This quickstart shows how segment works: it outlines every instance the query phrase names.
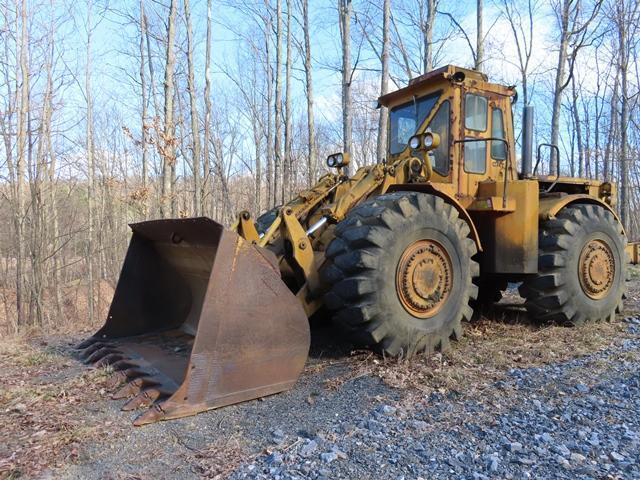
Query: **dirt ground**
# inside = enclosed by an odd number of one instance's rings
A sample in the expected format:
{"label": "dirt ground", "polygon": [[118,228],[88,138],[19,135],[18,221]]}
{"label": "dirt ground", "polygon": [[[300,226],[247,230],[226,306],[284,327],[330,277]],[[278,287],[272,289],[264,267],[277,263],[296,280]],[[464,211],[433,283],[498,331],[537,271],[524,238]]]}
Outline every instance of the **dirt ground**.
{"label": "dirt ground", "polygon": [[88,478],[111,479],[182,478],[225,478],[240,465],[269,450],[273,443],[273,432],[280,429],[295,432],[304,437],[316,435],[327,422],[342,418],[346,423],[379,404],[392,403],[408,408],[432,392],[474,397],[505,376],[512,367],[524,368],[559,362],[604,350],[627,339],[630,335],[621,318],[640,313],[640,270],[634,269],[625,309],[617,321],[574,328],[532,325],[518,305],[519,296],[510,294],[491,312],[466,326],[465,337],[447,353],[406,361],[384,359],[367,351],[353,351],[350,346],[336,341],[336,331],[325,325],[314,326],[312,351],[304,373],[294,389],[286,393],[175,421],[135,428],[130,424],[136,413],[120,411],[121,401],[111,400],[107,382],[109,371],[84,366],[73,355],[73,345],[88,334],[86,330],[53,337],[3,338],[0,344],[0,478]]}

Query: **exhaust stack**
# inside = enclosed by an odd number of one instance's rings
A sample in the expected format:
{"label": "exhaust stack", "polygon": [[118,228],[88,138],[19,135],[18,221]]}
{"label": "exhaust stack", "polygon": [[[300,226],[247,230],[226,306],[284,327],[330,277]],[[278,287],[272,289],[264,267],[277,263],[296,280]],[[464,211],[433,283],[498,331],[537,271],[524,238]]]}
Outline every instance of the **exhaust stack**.
{"label": "exhaust stack", "polygon": [[532,173],[533,136],[533,127],[534,107],[531,105],[525,105],[523,108],[522,131],[522,164],[521,177],[526,178],[530,177]]}

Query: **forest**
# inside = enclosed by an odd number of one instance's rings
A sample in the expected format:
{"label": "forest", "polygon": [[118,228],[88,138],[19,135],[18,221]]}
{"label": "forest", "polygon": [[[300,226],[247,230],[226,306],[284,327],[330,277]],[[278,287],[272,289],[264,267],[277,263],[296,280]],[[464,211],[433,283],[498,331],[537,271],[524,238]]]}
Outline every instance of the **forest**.
{"label": "forest", "polygon": [[0,7],[0,228],[0,334],[93,325],[103,321],[130,237],[128,224],[145,219],[206,216],[230,226],[239,210],[248,209],[255,216],[290,199],[324,172],[327,154],[349,151],[355,168],[384,160],[387,140],[386,112],[377,106],[378,97],[439,66],[454,64],[483,71],[493,82],[516,86],[519,100],[513,105],[516,135],[519,131],[522,106],[536,105],[534,145],[547,142],[559,145],[559,159],[543,157],[542,172],[555,172],[557,160],[563,174],[617,182],[619,213],[631,240],[640,237],[640,3],[636,0],[479,0],[456,2],[441,0],[199,0],[79,0],[6,0]]}

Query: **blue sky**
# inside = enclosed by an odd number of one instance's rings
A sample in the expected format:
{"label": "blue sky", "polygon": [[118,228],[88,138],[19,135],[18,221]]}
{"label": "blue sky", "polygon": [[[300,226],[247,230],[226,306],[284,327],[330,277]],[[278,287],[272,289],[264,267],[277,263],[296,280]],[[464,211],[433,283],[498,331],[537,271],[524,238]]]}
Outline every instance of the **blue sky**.
{"label": "blue sky", "polygon": [[[140,97],[137,82],[138,27],[130,18],[138,18],[139,2],[127,0],[95,0],[93,7],[94,41],[92,74],[97,116],[120,116],[120,122],[135,131],[139,121]],[[65,126],[75,126],[65,134],[80,144],[84,133],[84,67],[86,59],[86,27],[87,1],[71,2],[59,1],[51,7],[45,1],[31,30],[39,33],[51,17],[65,17],[70,10],[73,20],[64,22],[58,33],[59,50],[63,61],[59,63],[58,69],[66,68],[65,87],[59,99],[63,106]],[[340,96],[340,41],[336,0],[310,0],[311,31],[317,119],[334,132],[335,142],[339,142]],[[235,86],[222,71],[231,65],[233,71],[251,53],[246,38],[256,38],[256,16],[250,12],[250,5],[262,5],[262,0],[246,2],[222,2],[213,0],[214,7],[212,100],[214,104],[236,97]],[[548,8],[539,7],[535,13],[534,52],[532,64],[537,73],[532,77],[538,124],[543,134],[547,129],[550,115],[550,88],[557,56],[555,19]],[[508,23],[500,15],[495,3],[487,1],[485,9],[486,51],[486,70],[493,81],[509,84],[519,84],[519,75],[513,63],[516,51]],[[352,22],[353,54],[355,59],[360,42],[364,44],[355,78],[355,90],[368,93],[364,101],[374,106],[379,88],[377,74],[379,63],[373,51],[361,38],[360,27],[366,8],[373,17],[379,17],[379,5],[356,0],[354,7],[356,14]],[[206,21],[206,0],[191,0],[195,35],[196,81],[198,91],[203,92]],[[450,62],[471,67],[473,60],[467,42],[461,35],[453,35],[435,57],[436,67]],[[456,2],[441,0],[440,8],[452,14],[473,41],[475,37],[475,0]],[[294,103],[298,117],[303,117],[305,110],[304,87],[301,63],[297,61],[294,71]],[[585,51],[584,71],[579,72],[584,89],[591,89],[597,78],[590,52]],[[164,5],[146,0],[146,7],[151,23],[160,28],[168,11]],[[441,39],[453,30],[446,16],[439,15],[436,24],[435,40]],[[398,25],[405,24],[411,11],[402,10],[398,1],[392,1]],[[366,27],[372,38],[379,35],[380,21]],[[184,25],[179,21],[178,48],[184,47]],[[395,76],[400,77],[399,87],[406,81],[397,65],[392,69]],[[161,85],[163,72],[160,62],[156,68],[156,82]],[[294,19],[294,28],[301,42],[301,29]],[[404,41],[411,44],[410,31],[404,30]],[[294,50],[294,62],[299,53]],[[33,2],[32,8],[41,8]],[[163,55],[160,47],[156,54]],[[606,63],[606,56],[599,61]]]}

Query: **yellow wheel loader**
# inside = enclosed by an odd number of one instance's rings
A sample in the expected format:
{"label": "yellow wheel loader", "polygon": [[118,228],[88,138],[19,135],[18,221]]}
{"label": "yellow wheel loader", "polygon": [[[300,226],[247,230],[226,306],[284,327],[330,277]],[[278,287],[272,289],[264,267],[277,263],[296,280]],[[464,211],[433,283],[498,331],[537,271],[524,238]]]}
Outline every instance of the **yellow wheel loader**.
{"label": "yellow wheel loader", "polygon": [[[324,306],[343,333],[389,356],[405,356],[442,349],[461,336],[464,324],[482,304],[498,300],[507,282],[521,282],[520,292],[530,315],[539,321],[572,325],[611,319],[622,306],[629,253],[638,262],[638,244],[627,245],[625,232],[615,212],[616,190],[612,183],[552,175],[538,175],[533,163],[531,110],[525,110],[521,172],[517,172],[512,113],[515,89],[491,83],[484,74],[449,65],[412,80],[408,86],[378,99],[389,111],[388,149],[385,162],[360,168],[351,176],[346,175],[349,155],[341,152],[326,159],[331,171],[288,203],[254,220],[248,212],[241,212],[231,231],[207,218],[148,221],[131,225],[133,234],[105,325],[80,346],[81,357],[92,364],[112,365],[117,398],[129,398],[124,410],[148,407],[133,423],[137,425],[181,417],[291,389],[305,365],[310,341],[308,317]],[[553,145],[538,146],[538,162],[543,149],[559,150]]]}

